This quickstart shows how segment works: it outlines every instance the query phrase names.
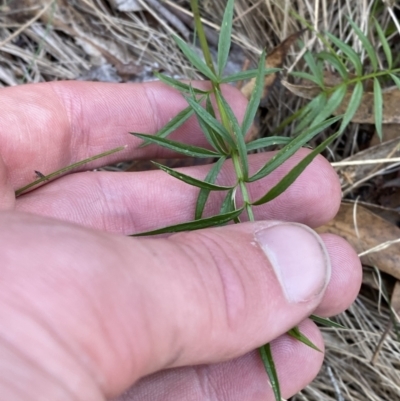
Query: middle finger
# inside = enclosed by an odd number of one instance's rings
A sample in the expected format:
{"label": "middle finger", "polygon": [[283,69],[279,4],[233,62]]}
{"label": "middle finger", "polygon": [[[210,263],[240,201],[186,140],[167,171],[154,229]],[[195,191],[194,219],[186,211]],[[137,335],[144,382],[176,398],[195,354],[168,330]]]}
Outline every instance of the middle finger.
{"label": "middle finger", "polygon": [[[132,173],[93,172],[82,172],[69,175],[18,198],[16,205],[17,210],[48,216],[76,223],[84,226],[116,233],[129,234],[146,231],[193,220],[195,205],[199,190],[172,177],[161,171],[148,171]],[[270,219],[299,222],[314,227],[321,225],[333,218],[337,211],[340,201],[340,186],[335,172],[324,158],[318,156],[300,176],[283,194],[267,204],[254,208],[256,220]],[[270,175],[261,180],[249,185],[250,198],[255,200],[263,195],[300,161],[310,151],[302,149]],[[222,185],[234,184],[236,178],[231,164],[229,160],[222,169],[218,182]],[[224,193],[212,193],[206,212],[208,216],[217,214],[223,197]],[[269,152],[250,156],[250,169],[254,172],[264,164],[274,153]],[[184,173],[204,180],[210,166],[199,166],[180,169]]]}

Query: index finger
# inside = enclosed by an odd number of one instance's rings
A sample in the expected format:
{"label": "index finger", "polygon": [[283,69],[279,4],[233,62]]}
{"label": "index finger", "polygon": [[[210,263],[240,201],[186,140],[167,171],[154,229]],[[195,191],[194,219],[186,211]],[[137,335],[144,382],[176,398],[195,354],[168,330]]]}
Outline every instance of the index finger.
{"label": "index finger", "polygon": [[[105,159],[100,159],[87,166],[93,168],[120,160],[128,159],[168,157],[171,153],[161,148],[153,146],[138,148],[141,140],[129,134],[131,132],[154,134],[172,118],[187,106],[187,102],[179,92],[159,82],[140,84],[120,84],[68,81],[36,84],[2,89],[0,93],[0,144],[1,154],[9,173],[9,178],[14,188],[21,186],[33,180],[35,170],[48,174],[60,168],[119,146],[128,145],[124,151]],[[191,118],[174,133],[171,138],[204,147],[206,143],[195,118]],[[240,93],[232,87],[226,86],[223,91],[240,119],[245,109],[246,101]],[[209,83],[195,83],[204,89],[209,88]]]}

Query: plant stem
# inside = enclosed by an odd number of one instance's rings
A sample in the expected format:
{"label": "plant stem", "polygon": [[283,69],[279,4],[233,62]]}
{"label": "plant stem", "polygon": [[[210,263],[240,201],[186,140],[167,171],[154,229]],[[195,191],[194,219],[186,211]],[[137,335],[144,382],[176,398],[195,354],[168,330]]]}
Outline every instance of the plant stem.
{"label": "plant stem", "polygon": [[[190,0],[191,6],[194,17],[196,30],[206,63],[213,73],[217,76],[211,54],[203,26],[198,5],[198,0]],[[244,176],[240,162],[240,158],[238,153],[236,150],[232,150],[231,156],[241,191],[244,205],[244,207],[248,215],[249,221],[254,221],[254,215],[251,204],[248,191],[244,180]],[[228,130],[228,131],[234,140],[235,138],[230,122],[219,96],[215,96],[217,92],[222,94],[219,82],[211,81],[212,89],[223,126]]]}
{"label": "plant stem", "polygon": [[194,16],[195,26],[199,40],[206,63],[211,70],[211,71],[215,73],[214,63],[213,62],[208,44],[207,38],[206,37],[201,19],[200,13],[198,5],[198,0],[190,0],[191,6],[192,11]]}

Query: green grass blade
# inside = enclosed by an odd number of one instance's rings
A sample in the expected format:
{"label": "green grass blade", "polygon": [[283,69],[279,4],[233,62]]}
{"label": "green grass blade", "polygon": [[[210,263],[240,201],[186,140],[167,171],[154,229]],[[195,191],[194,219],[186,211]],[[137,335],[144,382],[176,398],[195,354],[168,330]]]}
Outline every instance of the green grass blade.
{"label": "green grass blade", "polygon": [[238,217],[242,212],[243,208],[227,213],[188,222],[170,226],[159,229],[141,233],[130,235],[135,237],[140,236],[145,236],[162,234],[169,233],[174,233],[186,231],[192,231],[211,227],[224,225]]}
{"label": "green grass blade", "polygon": [[345,327],[327,318],[320,317],[315,315],[311,315],[310,318],[310,319],[319,324],[324,326],[333,328],[342,329],[346,329]]}
{"label": "green grass blade", "polygon": [[195,93],[205,95],[211,92],[208,91],[204,91],[199,89],[194,88],[190,85],[182,82],[173,78],[157,72],[154,72],[154,75],[161,81],[171,87],[180,91],[181,92],[188,93],[191,91],[191,87]]}
{"label": "green grass blade", "polygon": [[248,159],[246,146],[242,130],[234,113],[230,106],[226,100],[218,90],[215,94],[221,103],[228,117],[234,134],[241,165],[242,167],[243,177],[245,181],[248,177],[249,168],[248,163]]}
{"label": "green grass blade", "polygon": [[375,125],[378,136],[382,142],[383,131],[382,133],[383,108],[383,99],[382,90],[378,79],[374,77],[374,109]]}
{"label": "green grass blade", "polygon": [[163,165],[156,162],[152,161],[152,163],[165,172],[173,177],[190,185],[194,186],[198,188],[217,191],[222,191],[229,190],[233,187],[220,186],[203,181],[194,178]]}
{"label": "green grass blade", "polygon": [[331,41],[333,43],[337,46],[354,66],[355,68],[356,74],[361,77],[363,73],[363,69],[361,61],[358,54],[348,45],[340,40],[340,39],[328,32],[326,32],[326,34]]}
{"label": "green grass blade", "polygon": [[217,63],[218,69],[218,73],[219,77],[222,77],[228,58],[231,46],[231,37],[233,20],[234,4],[234,0],[228,0],[226,5],[221,27],[219,38],[218,49]]}
{"label": "green grass blade", "polygon": [[129,133],[146,141],[146,143],[153,143],[176,152],[191,157],[205,158],[222,156],[222,155],[213,151],[204,148],[186,144],[151,135],[135,133]]}
{"label": "green grass blade", "polygon": [[400,89],[400,78],[398,77],[394,74],[390,74],[390,76],[398,88]]}
{"label": "green grass blade", "polygon": [[378,36],[384,52],[385,54],[388,65],[388,69],[391,70],[393,66],[393,57],[391,49],[387,39],[380,25],[376,19],[374,18],[375,25]]}
{"label": "green grass blade", "polygon": [[265,345],[259,348],[259,350],[263,364],[269,378],[270,382],[276,401],[281,401],[282,397],[281,396],[281,392],[278,378],[275,365],[271,351],[270,343]]}
{"label": "green grass blade", "polygon": [[374,71],[377,71],[378,67],[378,59],[376,55],[376,53],[373,46],[369,40],[357,25],[349,18],[348,19],[350,24],[360,40],[367,53]]}
{"label": "green grass blade", "polygon": [[288,173],[272,188],[262,197],[256,201],[251,204],[254,206],[261,205],[270,201],[274,199],[285,191],[298,177],[312,161],[315,157],[323,151],[333,140],[337,138],[338,134],[336,134],[331,136],[319,145],[311,152],[305,157]]}
{"label": "green grass blade", "polygon": [[[228,83],[235,82],[243,80],[248,80],[256,77],[258,73],[258,69],[250,69],[252,70],[243,71],[236,73],[230,75],[222,78],[219,83]],[[264,72],[263,74],[264,76],[281,71],[283,70],[280,68],[271,68],[265,69],[264,67]]]}
{"label": "green grass blade", "polygon": [[211,70],[206,64],[188,44],[177,35],[172,35],[175,42],[187,58],[193,65],[195,67],[204,75],[208,78],[213,81],[217,81],[217,77],[215,75]]}
{"label": "green grass blade", "polygon": [[301,342],[311,348],[319,352],[322,352],[315,344],[302,333],[300,331],[298,327],[294,327],[294,328],[288,331],[287,334],[293,338]]}
{"label": "green grass blade", "polygon": [[330,52],[323,51],[318,54],[318,58],[327,62],[327,64],[333,66],[339,74],[343,79],[343,80],[347,80],[348,78],[348,72],[345,66],[340,58],[335,54]]}
{"label": "green grass blade", "polygon": [[[197,199],[195,213],[195,220],[201,219],[204,211],[205,206],[211,191],[208,189],[201,189],[199,195]],[[209,183],[214,184],[217,178],[226,159],[226,157],[221,157],[212,167],[206,177],[204,181]]]}
{"label": "green grass blade", "polygon": [[254,89],[252,93],[248,104],[246,110],[242,125],[242,132],[244,137],[248,131],[253,123],[255,117],[259,106],[264,87],[264,76],[265,54],[264,50],[260,58],[257,71],[258,71],[257,75]]}
{"label": "green grass blade", "polygon": [[128,146],[121,146],[99,154],[80,161],[67,166],[47,175],[39,175],[41,177],[31,183],[24,186],[20,188],[15,191],[15,196],[17,197],[21,195],[30,189],[34,187],[38,187],[39,185],[47,183],[53,179],[62,175],[74,169],[82,166],[88,163],[98,159],[103,158],[110,155],[118,152],[123,150]]}
{"label": "green grass blade", "polygon": [[[162,129],[157,132],[154,136],[162,138],[166,137],[178,128],[184,123],[194,114],[194,110],[189,106],[180,112],[165,125]],[[145,142],[138,147],[141,148],[147,146],[150,142],[145,141],[147,142]]]}
{"label": "green grass blade", "polygon": [[363,85],[361,81],[358,81],[355,86],[351,97],[349,103],[348,107],[344,114],[339,131],[339,132],[343,132],[344,130],[351,121],[351,120],[357,111],[361,103],[364,90]]}
{"label": "green grass blade", "polygon": [[260,138],[246,144],[247,152],[257,150],[271,146],[278,145],[285,145],[289,143],[292,139],[293,138],[285,137],[274,136],[270,137]]}
{"label": "green grass blade", "polygon": [[206,124],[218,135],[233,147],[235,147],[235,143],[229,133],[217,119],[211,115],[193,99],[187,96],[187,100],[189,104],[193,109],[197,116]]}
{"label": "green grass blade", "polygon": [[292,140],[277,153],[257,172],[253,176],[249,178],[248,182],[253,182],[258,180],[264,177],[269,174],[273,171],[283,163],[310,140],[316,135],[328,127],[335,122],[341,119],[341,116],[337,116],[329,119],[315,126],[310,128],[302,133]]}

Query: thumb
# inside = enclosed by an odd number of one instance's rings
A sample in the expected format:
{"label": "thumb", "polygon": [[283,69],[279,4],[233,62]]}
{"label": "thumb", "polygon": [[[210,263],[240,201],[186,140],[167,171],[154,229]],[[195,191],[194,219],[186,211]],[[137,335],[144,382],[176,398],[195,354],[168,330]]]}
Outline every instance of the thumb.
{"label": "thumb", "polygon": [[[26,369],[39,368],[42,373],[36,375],[31,393],[37,396],[53,383],[52,391],[59,386],[77,399],[93,400],[100,393],[107,397],[116,396],[142,376],[165,368],[222,361],[239,356],[279,336],[311,314],[320,301],[330,277],[329,257],[322,241],[311,229],[300,224],[273,222],[247,223],[180,234],[161,239],[134,239],[97,232],[38,217],[14,213],[0,216],[0,226],[7,227],[7,232],[0,231],[0,238],[4,251],[0,255],[2,274],[0,293],[15,309],[15,313],[0,313],[5,338],[12,339],[13,349],[27,358]],[[24,252],[16,252],[15,243],[22,244]],[[48,393],[40,399],[52,399]],[[34,315],[27,319],[27,311]],[[0,328],[0,352],[2,335]]]}

